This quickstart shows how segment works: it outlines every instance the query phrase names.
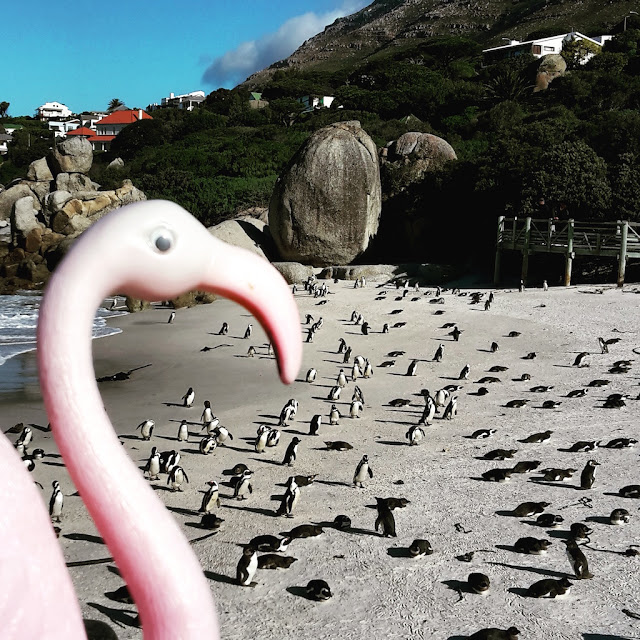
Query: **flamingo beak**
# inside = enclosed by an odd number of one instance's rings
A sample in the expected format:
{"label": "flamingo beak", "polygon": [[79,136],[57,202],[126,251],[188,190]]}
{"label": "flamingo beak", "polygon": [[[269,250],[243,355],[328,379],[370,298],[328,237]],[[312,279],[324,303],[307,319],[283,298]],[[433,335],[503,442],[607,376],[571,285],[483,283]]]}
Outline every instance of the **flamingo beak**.
{"label": "flamingo beak", "polygon": [[299,313],[293,297],[285,280],[266,260],[246,250],[231,246],[212,237],[214,244],[211,262],[202,282],[203,288],[222,295],[239,303],[252,313],[260,323],[274,346],[282,383],[289,384],[294,381],[301,365],[302,353]]}

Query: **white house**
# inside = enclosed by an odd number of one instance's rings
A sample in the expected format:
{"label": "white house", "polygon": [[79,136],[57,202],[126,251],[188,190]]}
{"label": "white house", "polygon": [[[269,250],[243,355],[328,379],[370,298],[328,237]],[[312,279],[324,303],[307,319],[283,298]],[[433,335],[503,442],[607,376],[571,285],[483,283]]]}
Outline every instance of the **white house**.
{"label": "white house", "polygon": [[298,102],[301,102],[305,108],[305,111],[310,111],[315,109],[326,108],[330,107],[335,98],[331,96],[316,96],[309,95],[298,98]]}
{"label": "white house", "polygon": [[[512,40],[506,45],[483,50],[483,56],[485,64],[493,63],[503,59],[529,53],[536,58],[540,58],[546,55],[555,54],[559,54],[562,50],[564,43],[569,41],[578,39],[587,41],[601,48],[606,41],[612,39],[613,36],[605,35],[592,38],[574,30],[573,32],[521,42],[517,40]],[[581,64],[588,62],[595,54],[591,52],[582,59]]]}
{"label": "white house", "polygon": [[204,101],[206,97],[204,91],[198,90],[186,94],[176,95],[172,92],[170,93],[169,97],[163,97],[160,104],[154,103],[148,107],[151,111],[161,108],[172,107],[191,111]]}
{"label": "white house", "polygon": [[54,136],[57,138],[64,138],[69,132],[74,130],[80,127],[81,123],[79,119],[71,119],[69,120],[60,121],[56,120],[49,120],[48,125],[49,130],[54,132]]}
{"label": "white house", "polygon": [[0,133],[0,155],[5,155],[8,151],[8,145],[12,140],[12,135],[8,133]]}
{"label": "white house", "polygon": [[80,127],[86,127],[91,129],[95,129],[97,122],[109,115],[109,112],[103,112],[91,111],[79,114],[79,118],[81,123]]}
{"label": "white house", "polygon": [[37,117],[42,120],[59,119],[69,118],[72,114],[72,111],[64,104],[57,102],[48,102],[38,107],[37,112]]}

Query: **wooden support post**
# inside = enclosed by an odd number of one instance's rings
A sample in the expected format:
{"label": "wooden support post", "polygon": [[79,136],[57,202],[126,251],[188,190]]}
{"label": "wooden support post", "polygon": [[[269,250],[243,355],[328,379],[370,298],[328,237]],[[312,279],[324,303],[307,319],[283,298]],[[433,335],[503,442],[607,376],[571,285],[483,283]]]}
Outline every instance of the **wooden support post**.
{"label": "wooden support post", "polygon": [[499,216],[498,219],[497,235],[496,244],[496,251],[494,269],[494,284],[497,285],[500,280],[500,271],[501,261],[502,245],[504,230],[504,224],[505,216]]}
{"label": "wooden support post", "polygon": [[573,250],[574,223],[574,219],[569,219],[567,225],[567,236],[568,240],[565,264],[564,285],[568,287],[571,283],[572,263],[574,257]]}
{"label": "wooden support post", "polygon": [[618,269],[617,287],[623,287],[624,283],[627,255],[628,221],[619,221],[620,235],[620,250],[618,260],[619,262]]}
{"label": "wooden support post", "polygon": [[531,225],[531,217],[527,217],[525,220],[525,246],[522,252],[522,264],[521,279],[525,286],[527,283],[529,256],[530,233]]}

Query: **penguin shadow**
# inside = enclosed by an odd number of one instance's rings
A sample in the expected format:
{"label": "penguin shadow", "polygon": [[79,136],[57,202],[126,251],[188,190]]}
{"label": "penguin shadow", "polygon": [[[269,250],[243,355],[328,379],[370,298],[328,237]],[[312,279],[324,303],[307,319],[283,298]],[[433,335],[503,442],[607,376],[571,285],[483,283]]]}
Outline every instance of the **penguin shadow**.
{"label": "penguin shadow", "polygon": [[389,547],[387,550],[387,555],[394,558],[411,558],[413,557],[407,547]]}
{"label": "penguin shadow", "polygon": [[[331,486],[341,486],[352,487],[353,485],[354,484],[342,481],[315,480],[313,484],[319,484]],[[321,450],[326,451],[326,447],[319,450]]]}
{"label": "penguin shadow", "polygon": [[192,517],[197,513],[194,509],[186,509],[184,508],[167,506],[166,508],[170,511],[176,513],[187,516]]}
{"label": "penguin shadow", "polygon": [[307,587],[297,586],[286,587],[286,591],[290,593],[295,596],[296,596],[312,601],[316,602],[316,600],[307,593]]}
{"label": "penguin shadow", "polygon": [[164,406],[171,407],[189,408],[191,407],[184,407],[186,406],[182,403],[172,402],[164,402],[162,403]]}
{"label": "penguin shadow", "polygon": [[271,517],[277,517],[277,513],[273,510],[255,507],[236,506],[228,504],[223,504],[224,508],[229,509],[254,513]]}
{"label": "penguin shadow", "polygon": [[162,485],[161,485],[154,484],[150,485],[153,490],[158,491],[162,491],[169,492],[173,493],[173,492],[168,486]]}
{"label": "penguin shadow", "polygon": [[194,544],[205,540],[213,536],[218,534],[218,530],[211,531],[211,530],[197,522],[186,522],[185,525],[192,528],[209,531],[209,533],[190,540],[189,541],[190,544]]}
{"label": "penguin shadow", "polygon": [[[239,586],[237,580],[229,576],[212,571],[208,570],[204,570],[204,574],[207,579],[225,584],[230,584],[235,586]],[[255,586],[256,583],[251,583],[251,586]]]}
{"label": "penguin shadow", "polygon": [[560,482],[548,482],[536,479],[537,478],[530,478],[528,481],[531,483],[540,485],[545,486],[560,488],[577,490],[582,491],[581,487],[574,485],[564,483]]}
{"label": "penguin shadow", "polygon": [[408,446],[406,442],[399,441],[377,440],[374,442],[377,444],[389,446],[404,446],[404,447]]}
{"label": "penguin shadow", "polygon": [[[634,638],[626,636],[622,636],[606,634],[592,633],[582,633],[583,640],[634,640]],[[637,640],[638,636],[634,637]]]}
{"label": "penguin shadow", "polygon": [[569,531],[561,530],[553,530],[553,529],[547,531],[546,535],[551,538],[560,539],[567,539],[571,536]]}
{"label": "penguin shadow", "polygon": [[[279,420],[279,416],[270,414],[259,414],[258,417],[262,418],[275,420]],[[260,424],[262,423],[257,422],[254,424]]]}
{"label": "penguin shadow", "polygon": [[589,516],[585,518],[584,519],[584,520],[590,522],[594,522],[600,524],[610,525],[611,524],[609,518],[601,516]]}
{"label": "penguin shadow", "polygon": [[280,461],[265,459],[267,458],[251,458],[251,460],[262,462],[276,466],[280,466],[279,467],[283,466],[281,462]]}
{"label": "penguin shadow", "polygon": [[119,569],[115,564],[112,564],[107,567],[108,571],[113,574],[121,578],[121,573]]}
{"label": "penguin shadow", "polygon": [[270,496],[270,500],[275,501],[282,501],[284,497],[284,494],[273,494],[271,495]]}
{"label": "penguin shadow", "polygon": [[181,453],[186,454],[200,454],[200,451],[195,449],[180,449]]}
{"label": "penguin shadow", "polygon": [[129,434],[125,434],[123,435],[118,435],[119,440],[120,439],[131,440],[140,440],[145,441],[145,439],[140,436],[136,435]]}
{"label": "penguin shadow", "polygon": [[528,589],[523,588],[519,587],[512,587],[507,589],[508,592],[518,596],[521,597],[529,597],[528,594]]}
{"label": "penguin shadow", "polygon": [[120,626],[138,628],[140,628],[140,624],[137,612],[135,611],[125,611],[118,609],[91,602],[87,602],[87,605],[95,609],[110,620],[111,622]]}
{"label": "penguin shadow", "polygon": [[503,550],[514,553],[518,553],[520,555],[529,555],[525,553],[518,552],[513,545],[507,545],[497,544],[495,545],[496,549],[498,549]]}
{"label": "penguin shadow", "polygon": [[470,587],[468,582],[455,579],[442,580],[441,583],[448,587],[450,589],[459,593],[474,593]]}
{"label": "penguin shadow", "polygon": [[64,534],[63,537],[74,541],[83,541],[90,542],[98,544],[105,544],[104,540],[101,537],[93,535],[80,533],[71,533],[67,534]]}
{"label": "penguin shadow", "polygon": [[113,563],[113,557],[108,557],[106,558],[102,558],[90,560],[78,561],[67,562],[66,565],[67,568],[72,568],[86,566],[93,566],[95,565]]}
{"label": "penguin shadow", "polygon": [[493,565],[500,566],[521,571],[526,571],[541,575],[558,578],[572,578],[573,576],[566,573],[536,567],[515,565],[507,563],[492,561],[487,561],[488,564]]}
{"label": "penguin shadow", "polygon": [[495,511],[496,515],[510,517],[515,517],[513,511],[507,510],[497,510],[499,511]]}
{"label": "penguin shadow", "polygon": [[335,364],[347,364],[349,363],[345,363],[341,360],[334,360],[324,359],[323,362]]}
{"label": "penguin shadow", "polygon": [[284,432],[288,434],[301,435],[305,436],[310,435],[309,432],[304,432],[296,429],[292,429],[288,428],[287,429],[283,429],[283,433]]}
{"label": "penguin shadow", "polygon": [[65,465],[64,463],[52,462],[43,460],[42,463],[42,464],[50,466],[61,467],[65,467]]}
{"label": "penguin shadow", "polygon": [[45,432],[50,432],[50,429],[46,426],[39,425],[34,423],[29,423],[29,426],[40,431]]}
{"label": "penguin shadow", "polygon": [[492,349],[487,349],[479,348],[477,350],[478,352],[489,353],[495,353],[490,350]]}
{"label": "penguin shadow", "polygon": [[389,424],[396,424],[406,426],[411,426],[415,424],[415,422],[405,421],[399,421],[385,420],[377,419],[374,421],[378,423]]}

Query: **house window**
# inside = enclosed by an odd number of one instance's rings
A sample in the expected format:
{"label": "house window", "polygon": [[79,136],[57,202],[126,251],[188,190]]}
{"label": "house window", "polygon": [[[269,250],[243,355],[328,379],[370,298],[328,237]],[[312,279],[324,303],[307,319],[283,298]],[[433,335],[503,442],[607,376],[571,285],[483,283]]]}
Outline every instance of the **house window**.
{"label": "house window", "polygon": [[541,45],[533,45],[532,48],[532,54],[536,55],[537,54],[541,54]]}
{"label": "house window", "polygon": [[547,52],[553,52],[555,51],[555,47],[549,46],[544,46],[544,51]]}

